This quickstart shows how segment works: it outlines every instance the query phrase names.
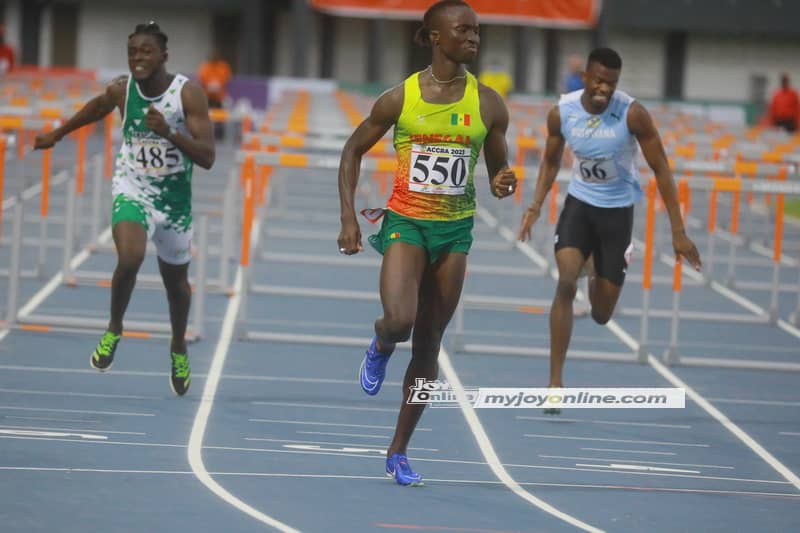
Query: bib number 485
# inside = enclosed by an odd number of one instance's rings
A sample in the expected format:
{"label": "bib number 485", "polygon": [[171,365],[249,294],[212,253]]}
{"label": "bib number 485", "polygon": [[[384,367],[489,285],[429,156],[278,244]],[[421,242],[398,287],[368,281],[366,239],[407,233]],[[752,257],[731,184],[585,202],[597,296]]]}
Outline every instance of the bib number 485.
{"label": "bib number 485", "polygon": [[136,160],[141,166],[142,170],[159,171],[165,169],[172,170],[180,164],[180,157],[178,148],[174,146],[170,146],[166,148],[156,145],[145,145],[141,146],[136,156]]}

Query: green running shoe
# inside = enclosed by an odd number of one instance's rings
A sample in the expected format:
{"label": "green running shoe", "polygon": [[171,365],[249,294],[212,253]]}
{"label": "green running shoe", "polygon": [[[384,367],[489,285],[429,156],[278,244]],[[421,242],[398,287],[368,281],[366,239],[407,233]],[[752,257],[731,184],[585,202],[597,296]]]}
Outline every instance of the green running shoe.
{"label": "green running shoe", "polygon": [[113,362],[115,351],[122,336],[106,331],[92,354],[90,358],[90,366],[102,372],[111,368]]}
{"label": "green running shoe", "polygon": [[187,391],[189,387],[191,379],[189,362],[188,358],[188,354],[181,354],[173,352],[172,351],[171,356],[172,361],[171,370],[170,384],[173,391],[176,395],[183,396]]}

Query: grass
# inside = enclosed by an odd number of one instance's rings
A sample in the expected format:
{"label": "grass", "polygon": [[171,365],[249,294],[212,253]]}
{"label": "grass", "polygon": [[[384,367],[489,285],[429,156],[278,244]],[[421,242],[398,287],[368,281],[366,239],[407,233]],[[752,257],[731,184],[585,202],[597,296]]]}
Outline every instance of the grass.
{"label": "grass", "polygon": [[800,219],[800,199],[786,198],[784,205],[784,215]]}

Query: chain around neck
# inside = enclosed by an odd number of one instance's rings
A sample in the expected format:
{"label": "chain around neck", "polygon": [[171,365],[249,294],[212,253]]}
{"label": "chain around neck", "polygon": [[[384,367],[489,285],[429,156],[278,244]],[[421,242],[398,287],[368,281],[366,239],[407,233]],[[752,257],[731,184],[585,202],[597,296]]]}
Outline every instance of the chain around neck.
{"label": "chain around neck", "polygon": [[455,76],[449,80],[440,80],[434,75],[431,64],[427,69],[430,74],[432,79],[438,84],[444,85],[445,84],[449,84],[457,80],[466,78],[466,74],[460,75]]}

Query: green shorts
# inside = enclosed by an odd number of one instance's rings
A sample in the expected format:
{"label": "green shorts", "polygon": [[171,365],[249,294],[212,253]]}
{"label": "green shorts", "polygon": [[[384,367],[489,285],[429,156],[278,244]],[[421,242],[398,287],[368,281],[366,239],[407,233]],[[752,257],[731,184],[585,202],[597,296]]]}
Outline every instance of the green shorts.
{"label": "green shorts", "polygon": [[404,242],[418,246],[427,251],[430,264],[435,263],[443,253],[454,252],[468,254],[473,241],[472,232],[474,221],[473,217],[469,217],[452,221],[427,220],[410,218],[386,209],[380,231],[367,239],[379,253],[384,254],[386,249],[394,242]]}
{"label": "green shorts", "polygon": [[145,229],[148,238],[154,242],[158,255],[164,262],[174,265],[182,265],[188,263],[191,259],[191,252],[193,229],[190,218],[186,227],[170,222],[169,217],[164,213],[146,205],[142,202],[123,194],[119,194],[114,197],[112,212],[112,227],[123,221],[133,222],[140,225]]}

